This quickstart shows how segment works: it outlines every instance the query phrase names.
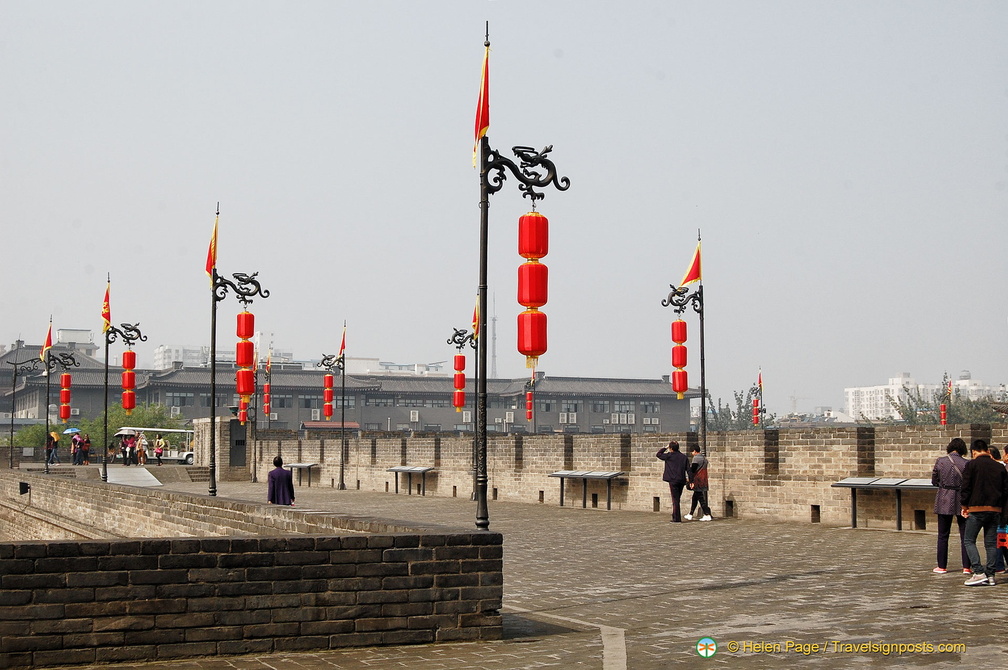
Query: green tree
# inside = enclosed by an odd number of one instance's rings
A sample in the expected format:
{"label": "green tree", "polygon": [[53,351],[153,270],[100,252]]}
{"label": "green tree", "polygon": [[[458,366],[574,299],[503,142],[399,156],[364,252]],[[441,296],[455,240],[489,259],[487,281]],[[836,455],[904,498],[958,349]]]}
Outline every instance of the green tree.
{"label": "green tree", "polygon": [[[710,393],[707,394],[707,411],[708,415],[707,426],[708,431],[732,431],[751,430],[755,428],[752,423],[752,401],[758,394],[758,388],[754,386],[744,391],[737,391],[733,392],[734,400],[734,407],[718,398],[716,406]],[[763,411],[761,427],[773,425],[776,421],[776,415],[765,411],[762,407]]]}
{"label": "green tree", "polygon": [[964,396],[959,388],[953,388],[951,396],[948,392],[949,379],[947,372],[939,389],[931,393],[923,393],[917,388],[903,387],[903,397],[898,398],[888,397],[889,403],[899,415],[900,419],[883,421],[878,423],[901,423],[909,425],[933,425],[940,424],[940,405],[946,404],[946,419],[948,424],[989,423],[999,423],[1004,421],[1004,415],[995,410],[991,404],[1004,399],[995,394],[983,399],[971,399]]}
{"label": "green tree", "polygon": [[[160,404],[150,404],[138,405],[128,417],[120,403],[109,406],[108,415],[109,438],[123,426],[132,426],[166,428],[182,428],[179,419],[170,416],[168,408]],[[92,443],[92,448],[96,450],[100,448],[103,435],[103,414],[93,419],[83,420],[76,424],[51,423],[50,430],[60,435],[60,447],[64,448],[69,442],[69,435],[62,435],[62,431],[68,427],[78,427],[81,432],[89,435]],[[14,435],[15,446],[31,446],[45,448],[45,425],[25,426]]]}

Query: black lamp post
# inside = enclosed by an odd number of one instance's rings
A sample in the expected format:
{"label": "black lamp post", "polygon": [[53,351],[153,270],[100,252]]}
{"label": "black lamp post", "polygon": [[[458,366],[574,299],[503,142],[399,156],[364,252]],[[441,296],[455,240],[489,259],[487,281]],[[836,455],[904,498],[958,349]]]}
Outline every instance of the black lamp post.
{"label": "black lamp post", "polygon": [[[552,185],[559,191],[568,190],[570,183],[567,177],[558,178],[554,163],[547,157],[552,149],[551,145],[538,152],[528,146],[516,146],[511,149],[518,160],[518,164],[500,154],[490,146],[488,137],[484,135],[480,141],[480,186],[481,192],[480,211],[479,306],[478,333],[486,333],[488,307],[487,296],[487,260],[489,196],[501,190],[509,172],[517,180],[519,190],[534,203],[544,198],[544,194],[535,190]],[[482,530],[489,529],[489,516],[487,504],[487,443],[486,428],[487,406],[487,351],[485,337],[477,337],[476,468],[477,509],[476,514],[476,527]],[[489,47],[488,37],[484,45]]]}
{"label": "black lamp post", "polygon": [[[18,362],[7,361],[8,364],[12,365],[12,402],[10,432],[10,441],[9,468],[13,470],[14,466],[13,452],[14,450],[14,433],[16,406],[17,376],[23,376],[31,372],[37,371],[39,365],[42,361],[39,357],[34,357],[26,361]],[[48,401],[47,403],[47,413],[48,411]],[[46,437],[48,440],[48,430]]]}
{"label": "black lamp post", "polygon": [[109,358],[109,347],[118,337],[122,339],[127,348],[131,348],[136,341],[147,341],[147,337],[139,331],[139,323],[135,324],[122,323],[120,329],[109,324],[105,333],[105,341],[104,390],[104,401],[102,457],[102,470],[101,477],[102,481],[108,482],[108,419]]}
{"label": "black lamp post", "polygon": [[340,443],[339,476],[338,490],[345,490],[345,465],[347,446],[345,440],[345,354],[329,355],[323,353],[321,361],[316,366],[326,369],[331,374],[337,371],[341,377],[341,385],[340,404],[341,408],[340,419]]}
{"label": "black lamp post", "polygon": [[700,443],[702,452],[706,457],[707,449],[707,428],[705,365],[704,330],[704,312],[703,289],[701,282],[692,293],[685,286],[677,287],[670,283],[671,290],[667,298],[662,300],[662,306],[667,307],[672,306],[677,314],[682,314],[688,306],[692,307],[699,317],[700,345],[700,381],[701,406]]}
{"label": "black lamp post", "polygon": [[[62,368],[65,371],[72,367],[79,366],[79,362],[75,358],[71,352],[60,352],[54,357],[50,348],[45,348],[43,364],[45,368],[46,382],[46,401],[45,405],[46,421],[46,440],[50,435],[50,416],[49,407],[50,403],[51,373],[57,366]],[[45,460],[45,464],[44,473],[49,474],[49,456]],[[57,445],[54,443],[54,451]]]}
{"label": "black lamp post", "polygon": [[[461,329],[453,328],[453,334],[447,341],[447,343],[455,346],[460,354],[467,343],[473,350],[477,350],[477,342],[478,338],[474,333],[470,333],[465,329]],[[473,489],[471,499],[476,501],[477,497],[477,470],[476,465],[477,457],[476,453],[477,449],[477,443],[474,432],[474,437],[471,456],[471,460],[473,476]],[[477,366],[474,376],[477,388],[479,387],[479,371]]]}
{"label": "black lamp post", "polygon": [[238,300],[247,308],[256,295],[267,299],[270,294],[268,290],[262,289],[260,282],[256,278],[259,272],[255,272],[250,275],[242,273],[232,273],[233,281],[220,276],[215,265],[212,270],[211,344],[210,357],[211,378],[210,391],[210,475],[208,495],[217,496],[216,475],[216,341],[217,304],[225,299],[229,288],[235,293]]}

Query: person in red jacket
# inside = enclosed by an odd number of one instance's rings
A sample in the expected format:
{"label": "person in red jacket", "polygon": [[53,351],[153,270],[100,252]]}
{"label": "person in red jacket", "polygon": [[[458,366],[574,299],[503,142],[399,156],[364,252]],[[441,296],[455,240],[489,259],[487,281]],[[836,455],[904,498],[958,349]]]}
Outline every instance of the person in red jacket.
{"label": "person in red jacket", "polygon": [[[981,439],[976,439],[971,446],[972,460],[967,463],[963,473],[960,502],[966,521],[964,542],[971,564],[972,576],[964,583],[968,586],[995,585],[994,577],[997,554],[997,531],[1008,494],[1008,472],[1003,465],[991,457],[987,443]],[[976,542],[981,528],[984,532],[986,565],[981,565]]]}

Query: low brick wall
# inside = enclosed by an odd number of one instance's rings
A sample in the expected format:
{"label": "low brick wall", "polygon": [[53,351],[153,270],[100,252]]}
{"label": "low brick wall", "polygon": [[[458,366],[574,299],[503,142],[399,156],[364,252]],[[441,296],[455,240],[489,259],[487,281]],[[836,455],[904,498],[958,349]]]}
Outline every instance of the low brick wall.
{"label": "low brick wall", "polygon": [[[1007,425],[968,424],[943,426],[854,426],[708,433],[707,452],[710,462],[710,503],[715,515],[799,522],[817,522],[838,526],[850,525],[850,489],[831,488],[831,484],[850,476],[929,478],[934,463],[952,438],[984,439],[1003,446],[1008,440]],[[656,435],[488,435],[487,462],[490,498],[517,502],[559,504],[559,480],[548,475],[557,470],[625,471],[626,477],[613,482],[613,509],[669,512],[669,487],[661,480],[663,465],[654,454],[671,439],[677,439],[686,453],[699,437],[694,433]],[[426,480],[426,495],[468,497],[472,489],[472,436],[381,436],[349,437],[344,469],[347,487],[389,492],[394,491],[394,475],[386,470],[395,465],[430,466],[436,469]],[[275,455],[281,454],[286,462],[318,462],[313,485],[332,485],[339,481],[339,439],[264,439],[254,443],[253,471],[264,480]],[[891,491],[859,492],[858,526],[895,528],[895,494]],[[922,517],[928,530],[934,527],[933,491],[903,493],[903,526],[912,529]],[[606,482],[588,480],[587,504],[605,509]],[[582,482],[568,479],[564,505],[581,506]],[[419,493],[420,477],[413,477],[413,495]],[[400,490],[405,494],[405,477],[400,477]],[[689,492],[682,499],[688,505]]]}
{"label": "low brick wall", "polygon": [[[111,533],[100,524],[142,497],[192,505],[193,510],[176,509],[176,517],[189,520],[193,537],[131,539],[0,542],[0,668],[165,659],[196,656],[500,638],[503,558],[502,535],[491,532],[452,532],[432,527],[391,533],[380,520],[328,518],[296,521],[297,511],[157,491],[64,481],[10,472],[0,474],[0,515],[30,521],[24,527],[49,526],[48,534],[77,533],[91,525],[94,533]],[[87,525],[58,514],[87,508],[89,498],[105,510]],[[213,536],[239,526],[254,530],[256,514],[263,516],[257,537]],[[18,480],[32,484],[31,501],[17,493]],[[210,520],[231,519],[218,530],[202,532]],[[337,528],[340,523],[371,529],[366,535]],[[309,524],[305,531],[286,531],[286,525]],[[176,535],[184,535],[179,523],[164,526]],[[48,508],[60,502],[62,489],[64,508]]]}

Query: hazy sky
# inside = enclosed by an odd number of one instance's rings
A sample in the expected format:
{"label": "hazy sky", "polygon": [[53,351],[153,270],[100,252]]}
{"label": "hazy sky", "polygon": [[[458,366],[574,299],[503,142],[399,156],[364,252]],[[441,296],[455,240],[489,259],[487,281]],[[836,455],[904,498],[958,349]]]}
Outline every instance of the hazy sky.
{"label": "hazy sky", "polygon": [[[62,2],[3,1],[0,5],[0,207],[3,246],[0,342],[41,342],[51,312],[55,328],[91,328],[99,335],[106,273],[111,272],[113,322],[138,322],[150,339],[138,352],[147,366],[156,344],[208,344],[210,297],[204,264],[217,201],[221,203],[219,269],[224,274],[257,271],[272,297],[254,303],[258,327],[301,358],[336,352],[343,320],[348,321],[348,355],[406,363],[449,360],[451,328],[468,326],[477,288],[479,187],[470,156],[486,19],[491,22],[491,144],[496,148],[554,145],[553,159],[572,187],[550,192],[538,209],[550,218],[549,352],[539,362],[546,375],[657,378],[670,372],[669,323],[675,315],[659,303],[684,273],[702,228],[708,385],[716,399],[753,384],[762,366],[767,408],[780,414],[825,405],[842,408],[844,386],[879,384],[905,370],[926,383],[967,369],[986,383],[1008,382],[1005,255],[1008,243],[1008,2],[722,2],[630,1]],[[515,347],[517,218],[529,208],[512,181],[490,201],[490,292],[496,297],[498,372],[504,378],[527,374]],[[236,300],[228,297],[219,314],[219,346],[233,347]],[[699,384],[697,322],[690,314],[690,384]]]}

